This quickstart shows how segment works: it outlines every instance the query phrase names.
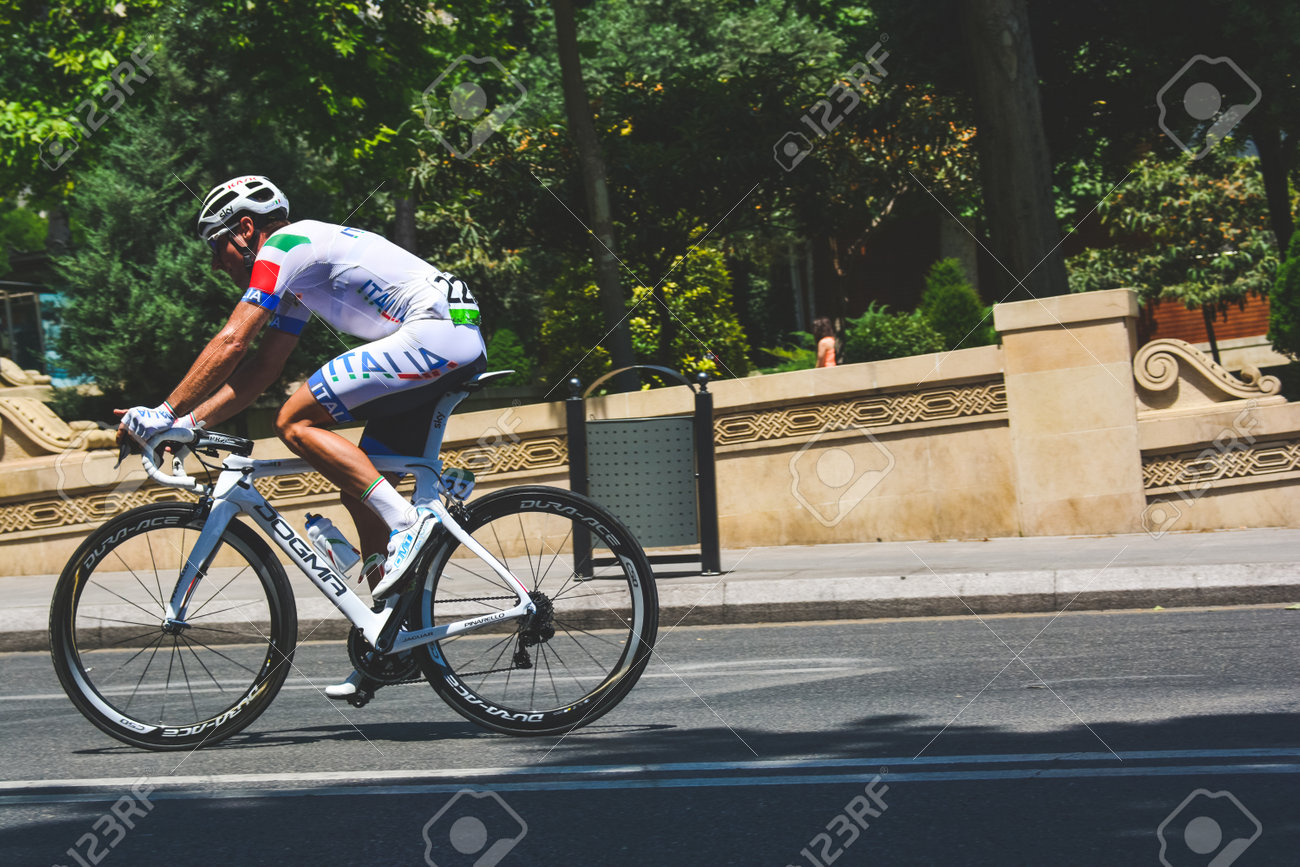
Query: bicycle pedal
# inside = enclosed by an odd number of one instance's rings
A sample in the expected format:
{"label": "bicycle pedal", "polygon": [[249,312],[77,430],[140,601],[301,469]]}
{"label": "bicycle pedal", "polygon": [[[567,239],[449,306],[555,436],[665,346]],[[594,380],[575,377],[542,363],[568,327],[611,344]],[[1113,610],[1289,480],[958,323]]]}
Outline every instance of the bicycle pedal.
{"label": "bicycle pedal", "polygon": [[364,707],[370,700],[374,698],[375,691],[371,689],[363,688],[345,700],[354,707],[359,708]]}

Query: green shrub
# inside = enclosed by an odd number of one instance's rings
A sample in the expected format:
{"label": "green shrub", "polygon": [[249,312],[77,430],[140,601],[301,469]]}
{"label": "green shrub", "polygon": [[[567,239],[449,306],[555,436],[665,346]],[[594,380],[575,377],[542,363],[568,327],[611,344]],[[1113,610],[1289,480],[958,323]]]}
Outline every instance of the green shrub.
{"label": "green shrub", "polygon": [[944,338],[919,311],[911,313],[890,313],[885,305],[878,306],[874,301],[861,317],[848,319],[843,349],[844,363],[852,363],[881,360],[943,351],[945,347]]}
{"label": "green shrub", "polygon": [[1292,233],[1286,258],[1270,291],[1270,327],[1267,337],[1277,351],[1300,360],[1300,231]]}
{"label": "green shrub", "polygon": [[976,291],[967,280],[958,260],[950,258],[938,261],[931,268],[926,279],[927,285],[918,310],[943,338],[944,346],[946,350],[993,344],[997,342],[997,334],[993,328],[991,308],[983,305]]}
{"label": "green shrub", "polygon": [[786,345],[778,347],[763,348],[759,351],[779,360],[778,364],[771,366],[763,366],[759,368],[762,373],[777,373],[814,368],[816,361],[815,339],[812,333],[798,331],[789,333]]}

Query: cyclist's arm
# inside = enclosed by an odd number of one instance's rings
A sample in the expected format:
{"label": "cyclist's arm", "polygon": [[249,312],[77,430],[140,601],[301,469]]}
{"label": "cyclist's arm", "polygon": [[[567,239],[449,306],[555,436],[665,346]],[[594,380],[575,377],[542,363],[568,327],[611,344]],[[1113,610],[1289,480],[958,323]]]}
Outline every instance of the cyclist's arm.
{"label": "cyclist's arm", "polygon": [[255,304],[241,301],[222,330],[211,340],[167,400],[178,418],[193,410],[230,378],[239,362],[246,354],[254,338],[271,319],[272,311]]}
{"label": "cyclist's arm", "polygon": [[273,328],[267,331],[255,356],[246,364],[239,367],[224,385],[194,411],[195,419],[210,428],[241,412],[276,381],[299,340],[299,335]]}

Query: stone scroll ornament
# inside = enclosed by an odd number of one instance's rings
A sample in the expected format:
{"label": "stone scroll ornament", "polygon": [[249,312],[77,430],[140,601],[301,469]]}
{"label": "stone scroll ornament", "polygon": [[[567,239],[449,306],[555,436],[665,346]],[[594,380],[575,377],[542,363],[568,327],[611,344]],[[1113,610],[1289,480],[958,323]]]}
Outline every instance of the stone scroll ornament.
{"label": "stone scroll ornament", "polygon": [[1220,392],[1219,400],[1246,399],[1280,394],[1281,381],[1275,376],[1263,376],[1257,368],[1247,365],[1239,378],[1186,341],[1170,338],[1163,338],[1149,342],[1138,351],[1134,359],[1134,374],[1139,385],[1151,391],[1159,392],[1167,390],[1178,382],[1182,366],[1199,373]]}
{"label": "stone scroll ornament", "polygon": [[25,458],[57,453],[70,449],[112,449],[115,442],[115,430],[101,430],[94,422],[86,421],[65,422],[40,400],[24,397],[0,397],[0,430],[4,431],[5,438],[21,442],[23,446],[20,454],[5,454],[0,448],[0,455],[5,459]]}

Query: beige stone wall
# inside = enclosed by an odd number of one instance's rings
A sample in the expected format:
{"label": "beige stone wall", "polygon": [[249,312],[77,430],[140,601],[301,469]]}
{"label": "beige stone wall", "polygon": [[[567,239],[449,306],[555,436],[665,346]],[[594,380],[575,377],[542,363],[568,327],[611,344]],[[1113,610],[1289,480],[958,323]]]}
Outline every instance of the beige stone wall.
{"label": "beige stone wall", "polygon": [[[1286,403],[1268,378],[1232,376],[1192,348],[1157,342],[1141,350],[1135,344],[1135,297],[1128,289],[1001,305],[994,311],[1003,346],[712,383],[720,532],[724,548],[857,541],[1186,530],[1244,526],[1300,526],[1300,405]],[[138,469],[113,469],[114,454],[70,451],[44,457],[0,462],[0,574],[57,573],[92,526],[125,508],[178,495],[146,484]],[[446,462],[475,470],[481,492],[524,482],[568,486],[568,448],[563,401],[453,415],[444,452]],[[345,527],[350,526],[333,487],[316,473],[259,482],[260,489],[297,525],[306,511],[322,511]],[[684,386],[589,400],[589,419],[690,414],[692,393]],[[282,443],[266,439],[254,453],[263,459],[288,456]]]}

